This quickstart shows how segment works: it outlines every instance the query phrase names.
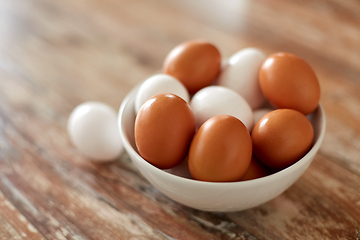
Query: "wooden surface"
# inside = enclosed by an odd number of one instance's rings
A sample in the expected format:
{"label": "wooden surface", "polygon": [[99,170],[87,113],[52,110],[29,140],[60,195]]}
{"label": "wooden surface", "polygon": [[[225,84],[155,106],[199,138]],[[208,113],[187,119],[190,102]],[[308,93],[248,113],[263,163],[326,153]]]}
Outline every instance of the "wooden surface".
{"label": "wooden surface", "polygon": [[[41,0],[1,0],[0,5],[0,239],[241,239],[360,239],[360,3],[356,0],[302,1],[170,0],[63,0],[59,1]],[[117,109],[128,91],[139,82],[160,68],[167,53],[180,42],[196,38],[208,39],[216,44],[225,58],[245,47],[258,47],[268,54],[279,51],[287,51],[301,56],[313,66],[321,85],[321,100],[327,116],[327,125],[325,139],[314,161],[302,177],[284,193],[270,202],[249,210],[230,213],[208,213],[187,208],[169,199],[149,184],[137,171],[125,152],[117,162],[106,164],[92,164],[70,143],[66,130],[67,117],[76,105],[89,100],[102,101]]]}

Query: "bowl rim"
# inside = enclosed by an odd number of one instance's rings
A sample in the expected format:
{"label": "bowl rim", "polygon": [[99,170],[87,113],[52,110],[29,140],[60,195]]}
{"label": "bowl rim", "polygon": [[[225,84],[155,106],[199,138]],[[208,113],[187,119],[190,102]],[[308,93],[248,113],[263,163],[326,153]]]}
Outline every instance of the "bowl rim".
{"label": "bowl rim", "polygon": [[[186,183],[194,185],[195,184],[203,187],[218,186],[223,186],[232,187],[238,185],[256,185],[261,184],[264,182],[274,181],[279,178],[283,175],[290,171],[290,172],[297,168],[299,165],[306,164],[308,156],[312,154],[316,155],[316,153],[320,147],[322,143],[325,133],[326,123],[326,119],[324,110],[320,102],[317,107],[313,113],[316,111],[320,111],[320,132],[316,142],[315,142],[310,150],[299,160],[295,163],[286,168],[279,171],[275,173],[260,178],[249,180],[244,181],[226,182],[213,182],[201,181],[193,179],[185,178],[168,172],[158,168],[153,165],[141,157],[137,151],[132,147],[126,135],[126,131],[122,124],[124,117],[125,119],[124,112],[125,107],[129,104],[131,98],[134,98],[142,82],[141,82],[136,85],[133,88],[126,96],[123,100],[120,107],[118,115],[118,125],[120,133],[121,138],[126,151],[131,152],[128,154],[136,156],[137,160],[142,162],[154,172],[161,175],[166,178],[169,178],[175,181],[182,181]],[[134,107],[130,106],[133,111]],[[309,166],[312,161],[312,158],[310,161]]]}

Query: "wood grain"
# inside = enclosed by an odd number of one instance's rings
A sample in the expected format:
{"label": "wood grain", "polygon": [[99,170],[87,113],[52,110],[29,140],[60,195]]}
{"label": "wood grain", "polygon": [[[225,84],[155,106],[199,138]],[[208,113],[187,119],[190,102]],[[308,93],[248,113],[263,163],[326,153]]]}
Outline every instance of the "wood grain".
{"label": "wood grain", "polygon": [[[0,217],[0,239],[252,239],[360,239],[360,107],[360,5],[356,0],[342,1],[225,1],[213,0],[209,1],[119,0],[67,0],[59,1],[37,0],[2,0],[0,4]],[[134,167],[126,153],[122,154],[117,162],[106,164],[93,164],[70,144],[66,131],[67,118],[74,107],[82,102],[90,100],[102,101],[117,109],[128,91],[139,82],[161,68],[165,55],[176,45],[183,41],[197,38],[209,39],[218,46],[223,56],[227,57],[242,48],[252,46],[260,48],[268,54],[278,51],[288,51],[301,56],[313,66],[321,85],[321,102],[328,118],[325,139],[316,158],[304,175],[287,191],[270,202],[249,210],[230,213],[213,213],[194,210],[172,201],[149,184]]]}
{"label": "wood grain", "polygon": [[[32,239],[34,240],[39,239],[45,239],[43,235],[39,231],[36,227],[29,222],[18,210],[1,192],[0,194],[0,210],[1,208],[0,217],[0,239]],[[22,193],[14,192],[15,195]],[[20,197],[21,195],[16,196]],[[1,180],[4,181],[4,179]]]}

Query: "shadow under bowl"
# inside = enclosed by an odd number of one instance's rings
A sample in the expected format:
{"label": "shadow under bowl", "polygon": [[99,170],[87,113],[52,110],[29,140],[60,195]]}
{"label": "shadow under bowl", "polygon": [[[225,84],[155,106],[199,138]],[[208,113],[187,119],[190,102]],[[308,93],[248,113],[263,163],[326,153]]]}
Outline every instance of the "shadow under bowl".
{"label": "shadow under bowl", "polygon": [[130,91],[123,101],[120,107],[118,121],[121,137],[125,148],[133,162],[141,173],[154,187],[167,196],[177,202],[195,209],[207,211],[224,212],[245,210],[262,204],[278,196],[291,186],[306,170],[315,156],[322,142],[325,132],[325,114],[320,104],[314,112],[307,116],[311,122],[314,130],[314,144],[308,153],[298,161],[292,165],[280,171],[268,176],[261,178],[247,181],[229,182],[206,182],[190,179],[187,170],[186,161],[178,167],[168,170],[162,170],[149,163],[137,153],[134,137],[134,127],[136,115],[134,109],[135,98],[139,85]]}

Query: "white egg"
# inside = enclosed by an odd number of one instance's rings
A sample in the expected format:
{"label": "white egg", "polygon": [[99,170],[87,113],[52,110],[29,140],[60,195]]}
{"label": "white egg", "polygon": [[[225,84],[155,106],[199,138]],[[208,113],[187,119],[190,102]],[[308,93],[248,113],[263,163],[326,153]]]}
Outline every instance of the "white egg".
{"label": "white egg", "polygon": [[219,86],[210,86],[202,89],[197,92],[193,97],[190,103],[190,105],[195,117],[197,128],[199,128],[204,122],[212,117],[219,115],[231,115],[237,118],[242,121],[250,132],[254,124],[253,115],[252,111],[248,103],[239,94],[232,90],[225,87]]}
{"label": "white egg", "polygon": [[265,99],[261,91],[258,79],[259,71],[262,64],[265,61],[266,57],[259,49],[253,48],[246,48],[234,54],[229,58],[228,63],[224,68],[219,77],[217,84],[223,86],[230,88],[239,93],[249,104],[252,109],[255,109],[261,106]]}
{"label": "white egg", "polygon": [[152,97],[158,94],[163,93],[171,93],[177,95],[183,99],[187,102],[189,102],[189,94],[185,86],[179,81],[175,78],[169,75],[165,74],[157,74],[152,76],[143,82],[138,91],[136,96],[135,103],[135,112],[138,113],[142,105],[148,100]]}
{"label": "white egg", "polygon": [[257,109],[253,111],[254,120],[254,124],[256,124],[260,119],[261,118],[266,114],[274,110],[275,109],[267,108],[259,108],[261,109]]}
{"label": "white egg", "polygon": [[123,150],[123,145],[121,140],[117,122],[117,115],[114,109],[104,103],[96,102],[85,102],[76,107],[72,112],[68,120],[68,133],[72,142],[83,154],[92,159],[98,161],[109,161],[118,157]]}

